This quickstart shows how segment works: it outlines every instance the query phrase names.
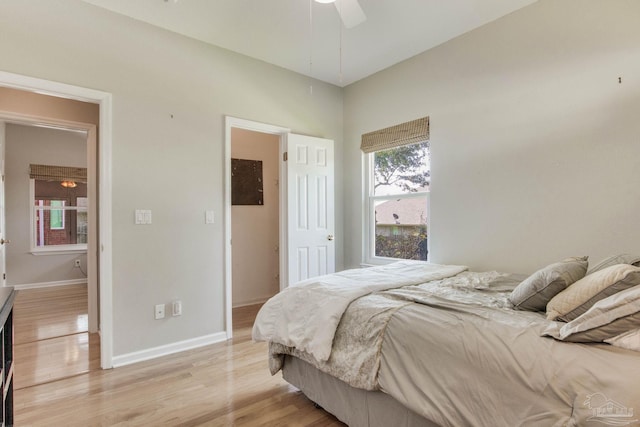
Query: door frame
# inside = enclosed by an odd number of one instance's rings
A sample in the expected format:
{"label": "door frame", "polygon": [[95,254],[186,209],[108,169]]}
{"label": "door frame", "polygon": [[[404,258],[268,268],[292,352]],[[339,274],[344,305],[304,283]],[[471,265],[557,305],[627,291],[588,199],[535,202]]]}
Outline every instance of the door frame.
{"label": "door frame", "polygon": [[2,275],[0,278],[0,287],[6,286],[6,265],[7,247],[6,243],[10,243],[5,240],[6,234],[5,228],[6,226],[6,199],[5,174],[6,168],[5,164],[6,156],[6,122],[0,118],[0,179],[2,180],[0,183],[0,239],[4,239],[0,244],[0,274]]}
{"label": "door frame", "polygon": [[[224,178],[224,271],[225,293],[225,327],[227,339],[231,339],[233,335],[232,324],[232,250],[231,243],[232,239],[231,222],[231,132],[232,128],[242,129],[279,136],[279,158],[282,159],[286,148],[286,137],[291,129],[229,116],[225,116]],[[287,271],[287,256],[281,255],[287,253],[287,218],[286,163],[280,160],[279,177],[279,244],[280,290],[286,286],[286,275],[282,273]]]}
{"label": "door frame", "polygon": [[[100,248],[96,248],[99,267],[99,311],[101,347],[101,369],[112,369],[113,349],[113,302],[112,239],[112,94],[102,91],[0,71],[0,86],[86,102],[99,104],[99,127],[98,170],[97,178],[98,188],[98,218],[97,222]],[[56,122],[67,125],[75,123],[41,118],[41,122],[52,123]],[[95,257],[87,256],[88,260]]]}

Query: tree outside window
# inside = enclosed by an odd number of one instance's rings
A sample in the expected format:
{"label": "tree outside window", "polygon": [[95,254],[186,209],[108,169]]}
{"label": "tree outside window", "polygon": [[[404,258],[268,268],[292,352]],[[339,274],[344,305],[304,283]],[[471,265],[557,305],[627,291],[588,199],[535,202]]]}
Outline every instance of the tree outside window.
{"label": "tree outside window", "polygon": [[427,207],[430,178],[429,142],[408,145],[372,153],[372,186],[369,201],[372,229],[373,257],[426,260],[428,252],[427,247]]}

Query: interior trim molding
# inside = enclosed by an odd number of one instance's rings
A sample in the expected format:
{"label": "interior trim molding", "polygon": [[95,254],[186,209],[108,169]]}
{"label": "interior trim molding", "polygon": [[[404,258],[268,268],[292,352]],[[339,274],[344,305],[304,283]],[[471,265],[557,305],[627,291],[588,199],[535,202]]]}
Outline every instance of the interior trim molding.
{"label": "interior trim molding", "polygon": [[272,297],[267,296],[263,296],[265,297],[250,299],[252,300],[241,301],[234,304],[233,304],[232,308],[237,308],[266,303],[265,302]]}
{"label": "interior trim molding", "polygon": [[44,282],[25,284],[10,285],[16,290],[34,289],[61,286],[75,285],[82,284],[87,285],[87,278],[83,278],[81,279],[75,279],[58,281]]}
{"label": "interior trim molding", "polygon": [[[0,71],[0,86],[7,87],[54,96],[99,104],[99,122],[98,173],[98,240],[101,246],[94,248],[99,258],[99,291],[93,292],[90,286],[89,291],[90,304],[99,304],[99,319],[89,319],[90,326],[98,320],[101,334],[100,353],[101,351],[100,364],[103,369],[112,368],[113,346],[113,273],[112,235],[113,226],[112,211],[112,119],[113,113],[112,102],[113,94],[97,90],[8,72]],[[95,127],[91,126],[87,130],[95,133]],[[96,271],[95,265],[93,269],[89,266],[89,271]]]}
{"label": "interior trim molding", "polygon": [[176,353],[205,346],[222,342],[227,340],[227,336],[226,332],[221,332],[168,344],[139,351],[116,356],[112,358],[113,367],[116,368]]}

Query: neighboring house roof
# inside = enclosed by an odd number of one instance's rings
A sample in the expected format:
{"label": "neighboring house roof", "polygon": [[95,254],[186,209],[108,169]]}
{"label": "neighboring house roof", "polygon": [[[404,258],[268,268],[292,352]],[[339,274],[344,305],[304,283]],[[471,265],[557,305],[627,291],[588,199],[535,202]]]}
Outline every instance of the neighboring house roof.
{"label": "neighboring house roof", "polygon": [[376,207],[376,223],[380,225],[386,224],[397,225],[411,225],[426,224],[427,216],[427,207],[425,199],[421,197],[419,198],[411,198],[391,200],[382,203]]}

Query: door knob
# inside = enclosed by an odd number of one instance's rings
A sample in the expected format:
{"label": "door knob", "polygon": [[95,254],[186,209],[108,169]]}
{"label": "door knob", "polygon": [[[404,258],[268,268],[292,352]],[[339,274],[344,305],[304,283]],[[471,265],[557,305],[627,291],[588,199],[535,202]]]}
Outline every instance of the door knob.
{"label": "door knob", "polygon": [[332,241],[334,240],[334,236],[332,235],[328,235],[327,238],[327,240]]}
{"label": "door knob", "polygon": [[0,239],[0,245],[11,243],[11,241],[10,240]]}

